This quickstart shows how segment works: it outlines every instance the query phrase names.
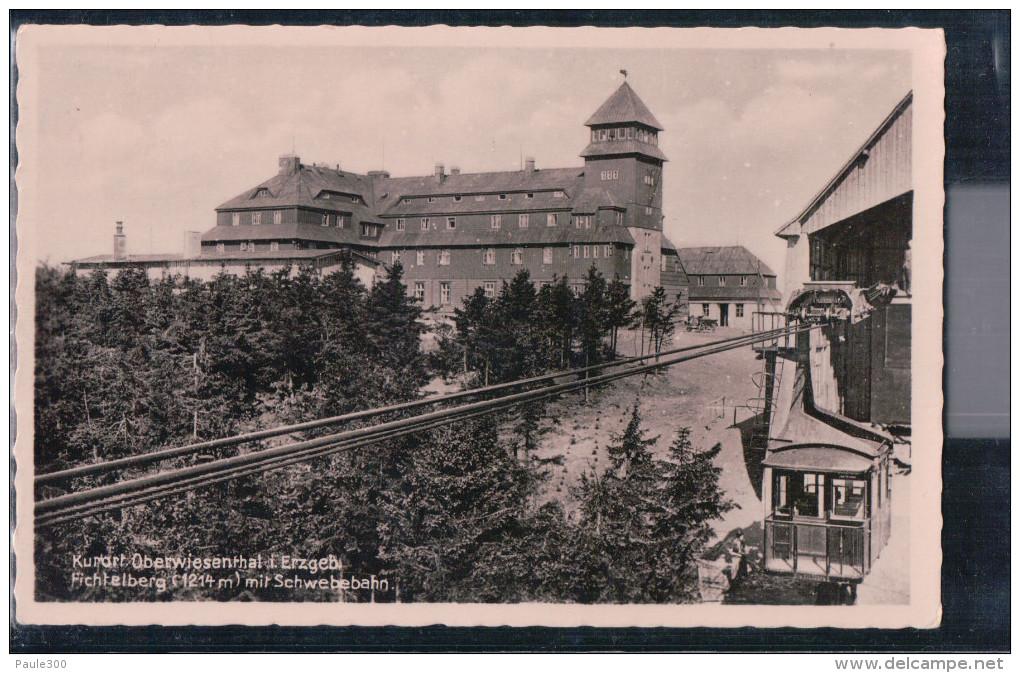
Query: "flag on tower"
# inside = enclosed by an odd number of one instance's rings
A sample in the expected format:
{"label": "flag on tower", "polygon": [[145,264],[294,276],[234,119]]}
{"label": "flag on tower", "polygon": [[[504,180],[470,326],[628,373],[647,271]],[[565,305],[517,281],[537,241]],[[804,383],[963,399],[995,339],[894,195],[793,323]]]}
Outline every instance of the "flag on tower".
{"label": "flag on tower", "polygon": [[626,79],[628,72],[627,74],[627,70],[623,69],[620,69],[620,72],[625,78]]}

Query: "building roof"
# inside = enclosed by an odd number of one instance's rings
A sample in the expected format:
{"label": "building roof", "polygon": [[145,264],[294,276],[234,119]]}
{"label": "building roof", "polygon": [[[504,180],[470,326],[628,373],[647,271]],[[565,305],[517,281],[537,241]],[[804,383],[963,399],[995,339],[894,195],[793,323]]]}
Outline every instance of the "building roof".
{"label": "building roof", "polygon": [[373,178],[376,203],[387,208],[400,198],[420,196],[495,194],[501,193],[564,190],[569,191],[583,182],[584,169],[580,167],[474,173],[446,174],[441,181],[434,175],[393,178]]}
{"label": "building roof", "polygon": [[533,198],[528,198],[522,193],[507,193],[507,199],[501,201],[496,194],[485,194],[485,201],[477,201],[473,193],[464,193],[462,201],[453,201],[448,195],[430,204],[427,198],[417,198],[406,204],[401,198],[381,215],[386,218],[436,215],[491,214],[510,212],[516,213],[542,211],[546,212],[571,210],[575,201],[567,196],[555,197],[553,191],[535,192]]}
{"label": "building roof", "polygon": [[629,123],[637,122],[661,131],[663,127],[625,80],[622,85],[607,99],[585,123],[586,126]]}
{"label": "building roof", "polygon": [[631,155],[629,154],[638,154],[652,157],[661,161],[668,161],[666,155],[655,145],[635,140],[614,140],[610,141],[591,142],[581,153],[580,157]]}
{"label": "building roof", "polygon": [[912,90],[906,95],[876,129],[852,155],[846,163],[825,186],[796,217],[776,230],[775,235],[782,238],[795,236],[801,233],[797,225],[806,220],[860,163],[862,156],[866,156],[869,149],[873,147],[884,134],[892,127],[894,123],[912,104]]}
{"label": "building roof", "polygon": [[[115,260],[113,255],[100,255],[73,261],[72,264],[90,266],[116,266],[149,265],[184,262],[191,263],[219,263],[294,259],[301,260],[320,259],[344,254],[348,251],[338,249],[307,249],[303,250],[268,251],[238,252],[240,251],[221,252],[203,251],[199,256],[186,258],[180,253],[128,255],[125,259]],[[379,262],[373,258],[351,250],[352,255],[360,261],[376,266]]]}
{"label": "building roof", "polygon": [[776,273],[757,257],[743,246],[714,246],[710,247],[685,247],[677,250],[688,275],[759,275],[770,277],[775,277]]}
{"label": "building roof", "polygon": [[592,214],[601,208],[612,208],[625,209],[627,205],[619,200],[603,187],[582,189],[572,200],[572,212],[580,214]]}
{"label": "building roof", "polygon": [[515,226],[510,226],[502,229],[451,231],[409,231],[384,233],[379,246],[385,248],[437,247],[522,246],[560,245],[594,243],[618,243],[634,245],[634,240],[626,228],[612,226],[581,230],[571,226],[548,227],[540,225],[522,229]]}

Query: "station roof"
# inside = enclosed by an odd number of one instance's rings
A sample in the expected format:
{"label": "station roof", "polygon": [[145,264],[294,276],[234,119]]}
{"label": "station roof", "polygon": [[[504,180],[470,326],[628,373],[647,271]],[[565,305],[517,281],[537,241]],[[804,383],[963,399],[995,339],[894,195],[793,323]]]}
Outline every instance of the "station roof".
{"label": "station roof", "polygon": [[684,247],[677,250],[686,270],[689,275],[757,275],[776,277],[776,273],[756,256],[743,246],[714,246],[710,247]]}

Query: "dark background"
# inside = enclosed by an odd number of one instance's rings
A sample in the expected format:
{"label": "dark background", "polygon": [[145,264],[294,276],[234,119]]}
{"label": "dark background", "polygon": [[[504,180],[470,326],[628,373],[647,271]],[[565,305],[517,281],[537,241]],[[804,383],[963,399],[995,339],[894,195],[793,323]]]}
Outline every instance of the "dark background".
{"label": "dark background", "polygon": [[[1010,647],[1009,260],[1010,54],[1010,11],[707,11],[674,12],[548,11],[343,12],[181,11],[12,11],[10,41],[20,24],[112,24],[391,25],[706,26],[943,28],[946,36],[946,209],[945,440],[943,448],[942,625],[932,630],[547,628],[181,627],[43,627],[16,624],[11,600],[10,649],[17,653],[130,652],[460,651],[837,652],[1008,652]],[[12,122],[16,121],[13,93],[17,75],[11,71]],[[16,157],[12,134],[10,148],[12,172]]]}

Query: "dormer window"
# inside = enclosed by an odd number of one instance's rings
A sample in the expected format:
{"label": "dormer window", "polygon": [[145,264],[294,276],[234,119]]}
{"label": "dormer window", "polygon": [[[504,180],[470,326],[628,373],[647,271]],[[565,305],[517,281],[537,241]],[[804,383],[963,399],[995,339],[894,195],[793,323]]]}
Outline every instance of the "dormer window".
{"label": "dormer window", "polygon": [[225,244],[221,242],[216,244],[216,252],[221,253],[225,252]]}
{"label": "dormer window", "polygon": [[251,199],[262,197],[270,197],[271,195],[268,189],[269,188],[261,187],[255,190],[251,198]]}
{"label": "dormer window", "polygon": [[565,192],[561,190],[557,190],[555,191],[554,192],[554,198],[564,198],[565,196]]}
{"label": "dormer window", "polygon": [[351,195],[351,202],[356,204],[360,202],[362,200],[357,195],[353,195],[352,197]]}
{"label": "dormer window", "polygon": [[461,195],[457,195],[453,197],[455,202],[459,202],[462,200],[462,196]]}
{"label": "dormer window", "polygon": [[431,203],[435,203],[436,201],[436,197],[428,197],[428,202]]}
{"label": "dormer window", "polygon": [[719,276],[718,279],[718,285],[721,286],[725,286],[726,284],[726,280],[725,276]]}
{"label": "dormer window", "polygon": [[533,199],[534,197],[534,193],[526,193],[525,196],[526,199]]}
{"label": "dormer window", "polygon": [[409,204],[411,203],[411,199],[409,198],[404,198],[403,201],[404,204]]}
{"label": "dormer window", "polygon": [[403,218],[399,218],[396,220],[395,229],[397,231],[405,231],[406,220]]}
{"label": "dormer window", "polygon": [[507,194],[499,194],[498,199],[501,200],[506,200],[507,198]]}
{"label": "dormer window", "polygon": [[741,276],[740,279],[740,286],[744,287],[747,286],[748,281],[746,276]]}
{"label": "dormer window", "polygon": [[479,202],[484,201],[485,199],[485,195],[476,195],[475,200]]}

